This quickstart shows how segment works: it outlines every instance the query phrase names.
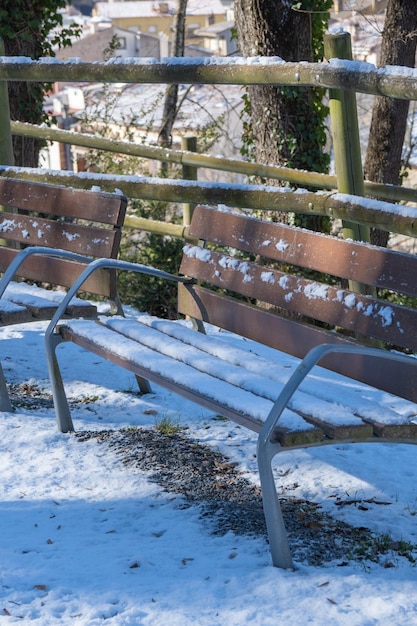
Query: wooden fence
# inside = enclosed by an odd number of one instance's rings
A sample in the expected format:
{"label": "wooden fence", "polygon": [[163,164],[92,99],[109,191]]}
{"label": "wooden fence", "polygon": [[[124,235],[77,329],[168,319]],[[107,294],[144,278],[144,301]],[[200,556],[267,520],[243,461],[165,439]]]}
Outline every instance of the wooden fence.
{"label": "wooden fence", "polygon": [[[343,57],[350,57],[350,39],[347,33],[326,36],[326,55],[330,62],[316,63],[288,63],[276,58],[171,58],[161,62],[150,59],[112,59],[106,62],[85,63],[77,60],[61,61],[54,59],[0,58],[0,112],[8,111],[6,81],[76,82],[85,81],[140,83],[232,84],[236,85],[317,86],[329,88],[332,133],[335,152],[336,177],[213,157],[185,151],[177,151],[113,141],[75,133],[32,126],[0,118],[0,175],[46,181],[86,188],[97,185],[106,190],[121,189],[128,197],[172,202],[191,203],[224,204],[251,209],[267,209],[329,216],[342,219],[354,238],[367,238],[362,235],[371,226],[413,237],[417,236],[417,190],[363,181],[358,132],[355,92],[417,100],[417,70],[406,68],[379,68]],[[10,158],[10,137],[12,132],[117,152],[178,163],[198,168],[206,167],[283,180],[296,185],[319,189],[319,192],[296,193],[277,187],[247,184],[213,183],[131,176],[117,176],[13,167]],[[128,225],[158,232],[159,224],[148,225],[146,220],[129,220]],[[176,225],[162,225],[162,232],[184,236],[186,228]],[[398,202],[408,202],[406,209]]]}

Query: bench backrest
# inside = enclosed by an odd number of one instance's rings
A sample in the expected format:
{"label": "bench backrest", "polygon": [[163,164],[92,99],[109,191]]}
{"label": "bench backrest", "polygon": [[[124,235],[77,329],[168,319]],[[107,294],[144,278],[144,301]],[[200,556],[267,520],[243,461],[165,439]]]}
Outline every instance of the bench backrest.
{"label": "bench backrest", "polygon": [[[186,246],[180,272],[197,280],[199,284],[180,285],[178,312],[224,328],[301,358],[314,346],[319,344],[358,341],[413,351],[417,350],[417,310],[389,300],[390,294],[399,294],[403,297],[417,297],[417,257],[367,244],[345,240],[282,224],[263,221],[240,214],[219,211],[200,206],[194,210],[189,235],[204,241],[204,246]],[[325,367],[417,402],[417,389],[411,367],[387,364],[366,356],[334,354],[322,362]],[[386,295],[360,295],[344,286],[349,279],[368,285],[374,292]]]}
{"label": "bench backrest", "polygon": [[[83,190],[7,178],[0,178],[0,204],[4,210],[0,212],[0,236],[4,245],[0,245],[0,273],[4,272],[20,248],[28,246],[39,246],[64,249],[94,258],[102,257],[116,258],[120,248],[121,231],[126,209],[126,199],[123,195],[94,191]],[[33,281],[69,288],[84,266],[76,262],[55,258],[33,256],[22,265],[18,273],[19,277]],[[114,272],[102,271],[95,273],[85,286],[85,291],[93,294],[114,298],[117,293]]]}

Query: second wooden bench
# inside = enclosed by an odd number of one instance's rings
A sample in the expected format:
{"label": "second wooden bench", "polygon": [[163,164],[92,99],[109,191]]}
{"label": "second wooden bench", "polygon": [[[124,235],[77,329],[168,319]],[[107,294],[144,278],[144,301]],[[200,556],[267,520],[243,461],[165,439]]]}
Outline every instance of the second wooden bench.
{"label": "second wooden bench", "polygon": [[[361,243],[344,240],[231,212],[224,212],[201,206],[194,210],[189,234],[202,244],[185,246],[180,275],[173,276],[148,267],[117,261],[98,260],[92,263],[70,289],[46,332],[46,347],[51,383],[59,429],[64,432],[74,430],[56,355],[56,347],[63,342],[70,341],[134,373],[138,378],[142,393],[150,391],[150,380],[258,433],[257,455],[264,508],[273,563],[281,567],[292,567],[292,561],[271,468],[272,457],[283,450],[347,441],[396,441],[417,442],[416,404],[417,398],[416,371],[417,359],[404,353],[417,350],[417,311],[400,303],[402,298],[417,297],[417,257]],[[193,319],[200,331],[205,322],[302,359],[294,371],[274,360],[267,360],[256,355],[256,344],[249,350],[234,348],[220,336],[206,335],[176,321],[169,321],[142,315],[137,318],[103,317],[96,321],[83,320],[59,321],[67,303],[87,278],[104,267],[156,275],[178,283],[178,312]],[[348,377],[343,384],[333,380],[321,386],[306,377],[318,362],[326,368]],[[375,404],[368,384],[405,399],[401,410],[395,411],[395,401]],[[371,295],[362,295],[346,287],[346,281],[367,285]],[[349,379],[363,382],[363,394],[349,393]]]}
{"label": "second wooden bench", "polygon": [[[119,252],[122,226],[126,209],[126,199],[122,194],[90,191],[8,178],[0,178],[0,235],[2,239],[0,247],[0,272],[3,276],[0,282],[0,326],[10,325],[50,319],[56,311],[65,294],[64,290],[72,285],[78,276],[91,260],[98,258],[116,258]],[[100,296],[110,301],[119,310],[115,272],[104,268],[92,276],[83,286],[83,291],[94,296]],[[68,317],[97,317],[97,308],[91,302],[77,298],[67,302],[64,315]],[[12,410],[0,366],[0,411]],[[12,283],[13,278],[20,280]]]}

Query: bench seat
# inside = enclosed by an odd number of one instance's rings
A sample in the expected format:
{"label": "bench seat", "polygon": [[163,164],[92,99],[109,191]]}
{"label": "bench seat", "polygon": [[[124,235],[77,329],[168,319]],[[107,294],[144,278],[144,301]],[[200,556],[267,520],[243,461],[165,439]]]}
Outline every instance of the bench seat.
{"label": "bench seat", "polygon": [[[94,325],[84,320],[71,320],[58,328],[62,337],[119,364],[123,360],[123,367],[169,389],[245,426],[258,433],[289,377],[289,368],[263,358],[245,350],[231,347],[227,342],[200,333],[179,323],[143,315],[135,319],[127,319],[119,316],[103,317]],[[320,397],[318,386],[308,382],[296,393],[281,417],[274,438],[284,447],[326,443],[343,440],[368,440],[374,437],[412,439],[417,437],[417,422],[414,422],[416,406],[411,402],[406,415],[366,399],[367,387],[363,388],[362,397],[352,393],[346,399],[346,390],[354,383],[340,376],[340,383],[334,383],[326,398]]]}
{"label": "bench seat", "polygon": [[[50,320],[57,309],[60,303],[65,296],[66,292],[61,290],[56,290],[44,289],[35,285],[30,285],[26,283],[22,283],[10,282],[0,300],[0,326],[8,325],[18,323],[24,323],[36,320]],[[65,314],[69,317],[97,317],[97,306],[89,301],[78,298],[73,298],[66,308]]]}

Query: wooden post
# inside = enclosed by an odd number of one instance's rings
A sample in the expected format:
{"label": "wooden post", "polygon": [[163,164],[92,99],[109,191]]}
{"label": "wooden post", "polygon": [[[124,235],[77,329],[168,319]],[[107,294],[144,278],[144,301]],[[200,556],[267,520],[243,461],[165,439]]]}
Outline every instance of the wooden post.
{"label": "wooden post", "polygon": [[[351,90],[329,89],[329,102],[338,192],[361,196],[365,196],[365,191],[362,164],[356,97],[356,93]],[[336,34],[325,34],[324,50],[326,59],[335,58],[352,60],[351,38],[349,33],[344,32]],[[367,242],[371,239],[369,227],[353,222],[343,221],[343,237]],[[350,283],[350,288],[359,293],[369,293],[367,287],[358,283]]]}
{"label": "wooden post", "polygon": [[[12,143],[12,138],[10,124],[10,117],[7,81],[0,81],[0,163],[6,165],[14,165],[14,157]],[[9,397],[1,363],[0,366],[0,411],[11,412],[13,409]],[[4,43],[0,38],[0,56],[5,56]],[[0,211],[6,208],[0,205]],[[0,240],[0,243],[4,243],[4,240]]]}
{"label": "wooden post", "polygon": [[[10,123],[10,116],[8,92],[8,86],[7,81],[0,81],[0,163],[4,165],[14,165],[14,156],[12,142],[12,137]],[[5,55],[4,43],[0,38],[0,57]]]}
{"label": "wooden post", "polygon": [[[182,137],[181,148],[184,151],[193,152],[197,152],[197,139],[194,135],[189,137]],[[182,168],[183,178],[185,180],[197,180],[198,176],[198,168],[194,166],[183,164]],[[186,226],[190,225],[193,209],[195,205],[186,203],[183,207],[183,224]]]}

